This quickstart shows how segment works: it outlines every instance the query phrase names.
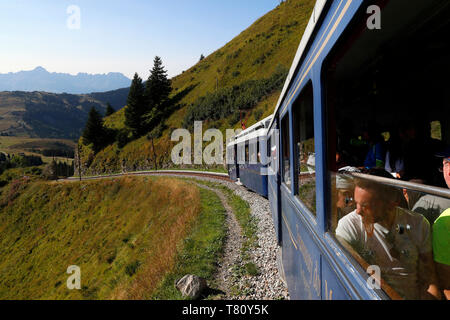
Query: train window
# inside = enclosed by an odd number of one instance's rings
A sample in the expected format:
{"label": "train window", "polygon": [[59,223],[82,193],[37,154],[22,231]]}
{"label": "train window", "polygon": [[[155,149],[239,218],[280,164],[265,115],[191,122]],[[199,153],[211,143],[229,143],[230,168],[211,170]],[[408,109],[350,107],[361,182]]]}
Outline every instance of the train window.
{"label": "train window", "polygon": [[246,164],[250,163],[250,158],[249,154],[250,156],[249,147],[249,141],[247,141],[249,140],[245,141],[245,162]]}
{"label": "train window", "polygon": [[245,150],[245,141],[243,142],[236,143],[235,152],[236,150],[236,160],[239,165],[245,164],[246,160],[245,155],[246,157]]}
{"label": "train window", "polygon": [[294,137],[295,158],[296,164],[295,177],[296,195],[307,207],[314,215],[316,211],[316,196],[315,163],[314,129],[313,108],[313,90],[312,83],[308,83],[293,105]]}
{"label": "train window", "polygon": [[329,229],[349,255],[366,270],[370,266],[377,266],[381,273],[381,289],[391,298],[407,299],[440,298],[450,290],[450,248],[441,244],[449,243],[450,231],[440,232],[443,219],[448,219],[450,204],[450,182],[446,183],[443,166],[450,141],[450,96],[446,88],[450,69],[450,43],[447,39],[450,32],[450,2],[440,0],[418,1],[402,1],[386,1],[383,10],[383,24],[380,30],[369,30],[366,25],[367,17],[364,7],[351,23],[325,61],[322,76],[325,92],[327,128],[327,157],[329,181]]}
{"label": "train window", "polygon": [[260,164],[261,162],[260,147],[259,142],[260,144],[260,138],[255,138],[253,143],[254,143],[252,150],[252,162],[250,163],[256,164]]}
{"label": "train window", "polygon": [[227,153],[228,159],[227,158],[228,164],[234,164],[236,161],[236,154],[235,149],[236,145],[233,145],[228,147],[228,155]]}
{"label": "train window", "polygon": [[279,169],[278,162],[278,156],[277,151],[278,153],[277,147],[279,140],[278,122],[276,121],[273,126],[273,130],[270,136],[270,147],[268,151],[270,154],[269,153],[270,159],[270,165],[271,171],[269,171],[273,174],[278,173],[278,167]]}
{"label": "train window", "polygon": [[282,161],[281,165],[282,169],[282,181],[289,187],[291,187],[290,168],[290,157],[289,122],[289,114],[286,114],[284,118],[282,120],[282,129],[281,127],[282,133]]}

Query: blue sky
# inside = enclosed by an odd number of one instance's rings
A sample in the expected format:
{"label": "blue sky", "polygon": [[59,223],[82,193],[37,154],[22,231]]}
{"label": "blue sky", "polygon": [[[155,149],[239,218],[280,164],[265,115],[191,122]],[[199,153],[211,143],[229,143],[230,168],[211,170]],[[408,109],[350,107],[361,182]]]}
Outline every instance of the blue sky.
{"label": "blue sky", "polygon": [[[0,73],[14,72],[33,69],[37,66],[42,66],[52,72],[62,72],[74,74],[79,72],[96,73],[121,72],[131,78],[136,71],[142,78],[147,78],[155,55],[160,56],[171,78],[187,69],[197,62],[201,54],[208,55],[223,46],[260,17],[277,6],[279,0],[93,0],[19,0],[9,1],[1,0],[0,5]],[[80,29],[70,29],[66,23],[74,17],[73,12],[67,14],[67,10],[72,4],[80,8]]]}

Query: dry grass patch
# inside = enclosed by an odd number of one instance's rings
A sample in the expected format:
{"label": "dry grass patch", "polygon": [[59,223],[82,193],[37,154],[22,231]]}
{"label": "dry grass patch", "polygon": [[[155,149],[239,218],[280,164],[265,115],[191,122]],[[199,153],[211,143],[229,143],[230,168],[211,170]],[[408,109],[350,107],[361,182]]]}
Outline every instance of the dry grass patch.
{"label": "dry grass patch", "polygon": [[[178,179],[155,177],[125,177],[127,178],[82,182],[58,183],[33,182],[21,184],[13,190],[3,190],[1,197],[0,228],[0,299],[144,299],[150,297],[157,283],[173,267],[179,244],[185,238],[201,209],[199,189]],[[68,265],[78,265],[81,269],[82,290],[67,290],[66,281],[69,276],[66,272]]]}

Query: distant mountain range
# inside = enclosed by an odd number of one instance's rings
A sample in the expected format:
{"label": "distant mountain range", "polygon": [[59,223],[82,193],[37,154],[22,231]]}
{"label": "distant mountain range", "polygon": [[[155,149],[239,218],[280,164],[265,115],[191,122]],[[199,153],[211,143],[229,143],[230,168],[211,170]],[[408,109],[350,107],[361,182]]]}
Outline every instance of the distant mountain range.
{"label": "distant mountain range", "polygon": [[30,71],[22,71],[15,73],[0,74],[0,91],[25,91],[29,92],[36,91],[41,91],[55,93],[63,93],[80,94],[109,91],[130,86],[131,80],[126,77],[121,73],[113,72],[106,74],[95,74],[79,73],[75,76],[70,74],[62,73],[49,72],[42,67],[38,67]]}

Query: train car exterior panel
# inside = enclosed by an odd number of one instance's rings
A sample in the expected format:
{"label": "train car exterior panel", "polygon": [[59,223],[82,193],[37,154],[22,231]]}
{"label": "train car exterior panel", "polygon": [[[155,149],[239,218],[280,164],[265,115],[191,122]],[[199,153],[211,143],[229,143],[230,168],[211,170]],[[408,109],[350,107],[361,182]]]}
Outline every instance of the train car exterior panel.
{"label": "train car exterior panel", "polygon": [[321,265],[322,267],[320,281],[321,279],[322,297],[323,300],[348,300],[352,298],[341,282],[336,277],[336,270],[331,267],[326,259],[322,255],[321,260]]}
{"label": "train car exterior panel", "polygon": [[[421,123],[415,129],[425,133],[431,121],[446,127],[448,117],[436,107],[428,113],[419,108],[410,114],[410,102],[417,108],[423,99],[429,100],[427,94],[436,91],[446,79],[445,70],[430,63],[436,55],[445,66],[446,56],[430,47],[403,62],[401,71],[411,78],[401,88],[378,90],[382,83],[392,81],[399,58],[410,52],[410,38],[419,39],[445,47],[443,38],[448,34],[448,25],[442,22],[450,15],[450,5],[444,1],[379,1],[347,0],[317,1],[268,129],[269,147],[277,152],[271,152],[272,162],[278,165],[268,178],[268,195],[274,223],[282,250],[282,260],[290,294],[293,299],[401,299],[426,294],[418,287],[408,292],[409,286],[391,280],[397,268],[385,269],[386,279],[381,278],[381,288],[370,285],[372,271],[379,261],[363,258],[353,238],[347,238],[338,224],[348,223],[346,208],[356,212],[356,192],[348,187],[338,187],[338,169],[350,165],[339,161],[342,152],[348,152],[356,159],[350,166],[370,168],[357,152],[351,153],[352,148],[338,149],[338,138],[349,143],[352,136],[344,136],[343,132],[346,125],[354,126],[352,133],[370,147],[372,142],[366,136],[362,139],[365,122],[375,122],[381,132],[395,135],[398,125],[390,120],[405,117],[404,121],[410,121],[419,115]],[[409,190],[432,197],[450,198],[448,190],[431,183],[412,185],[389,176],[388,181],[376,179],[376,173],[369,175],[349,175],[376,184],[394,186],[399,190]],[[378,32],[369,26],[368,18],[373,8],[386,8],[387,26],[393,27]],[[429,91],[423,91],[417,82],[431,71],[435,72],[436,79],[425,87]],[[403,92],[414,92],[408,86],[423,94],[401,107],[391,108],[405,101]],[[383,207],[384,214],[401,209],[409,210],[413,216],[415,210],[408,202],[409,209],[399,204],[389,210]],[[409,63],[419,63],[423,52],[427,54],[421,69],[414,71],[409,68]],[[442,136],[429,137],[450,144],[448,130],[442,128]],[[420,21],[424,9],[428,9],[435,20]],[[404,38],[402,30],[411,29],[411,25],[417,26],[418,21],[422,26]],[[449,101],[439,95],[437,106]],[[354,195],[345,195],[345,205],[342,205],[344,191]],[[371,258],[374,253],[363,246]],[[363,211],[360,215],[364,219],[369,213]],[[410,278],[402,278],[403,283],[409,282]],[[398,50],[400,56],[390,55]],[[389,203],[387,197],[380,202]],[[406,252],[402,258],[410,259]],[[279,129],[280,136],[273,135]],[[385,142],[391,139],[384,135]],[[417,71],[417,81],[413,76]],[[371,95],[367,91],[371,87]]]}
{"label": "train car exterior panel", "polygon": [[238,177],[237,173],[237,169],[236,165],[228,165],[228,172],[229,176],[232,181],[237,181]]}
{"label": "train car exterior panel", "polygon": [[267,136],[267,128],[272,117],[270,116],[258,122],[240,133],[227,145],[227,149],[232,156],[233,162],[228,168],[231,179],[240,181],[247,188],[267,198],[268,198],[268,177]]}
{"label": "train car exterior panel", "polygon": [[278,188],[277,184],[276,175],[269,175],[268,178],[268,197],[270,205],[271,213],[276,235],[277,235],[278,243],[281,244],[281,232],[280,228],[281,220],[279,219],[278,208]]}
{"label": "train car exterior panel", "polygon": [[241,183],[251,190],[267,198],[268,196],[268,186],[267,175],[263,173],[266,169],[268,167],[260,164],[245,164],[243,165],[239,165],[240,179]]}
{"label": "train car exterior panel", "polygon": [[[363,1],[342,0],[332,2],[303,62],[288,90],[285,98],[278,111],[281,120],[289,114],[290,119],[289,146],[294,145],[293,136],[293,105],[307,83],[311,82],[313,86],[314,98],[314,136],[316,143],[316,195],[317,203],[315,218],[294,195],[293,189],[288,189],[285,185],[281,185],[280,199],[275,192],[271,199],[281,202],[282,222],[281,234],[283,250],[283,264],[290,293],[293,299],[375,299],[379,297],[360,285],[358,290],[350,290],[352,283],[364,283],[366,277],[358,272],[347,273],[355,270],[345,254],[337,245],[333,245],[333,250],[329,250],[329,245],[325,243],[324,234],[326,230],[326,201],[329,195],[326,187],[327,183],[325,159],[326,159],[325,118],[321,81],[321,65],[335,43]],[[269,178],[270,189],[276,190],[276,177]],[[293,150],[290,150],[290,163],[295,163]],[[294,176],[294,170],[291,166],[290,171],[291,181],[295,181]],[[274,224],[279,216],[274,212]],[[271,205],[273,211],[277,206]],[[329,241],[336,241],[330,237]]]}
{"label": "train car exterior panel", "polygon": [[292,202],[285,196],[286,188],[282,188],[282,222],[283,264],[286,278],[290,294],[292,299],[303,299],[314,300],[321,299],[321,291],[320,274],[321,270],[320,261],[320,251],[315,243],[312,239],[312,233],[305,225],[302,220],[296,212]]}

